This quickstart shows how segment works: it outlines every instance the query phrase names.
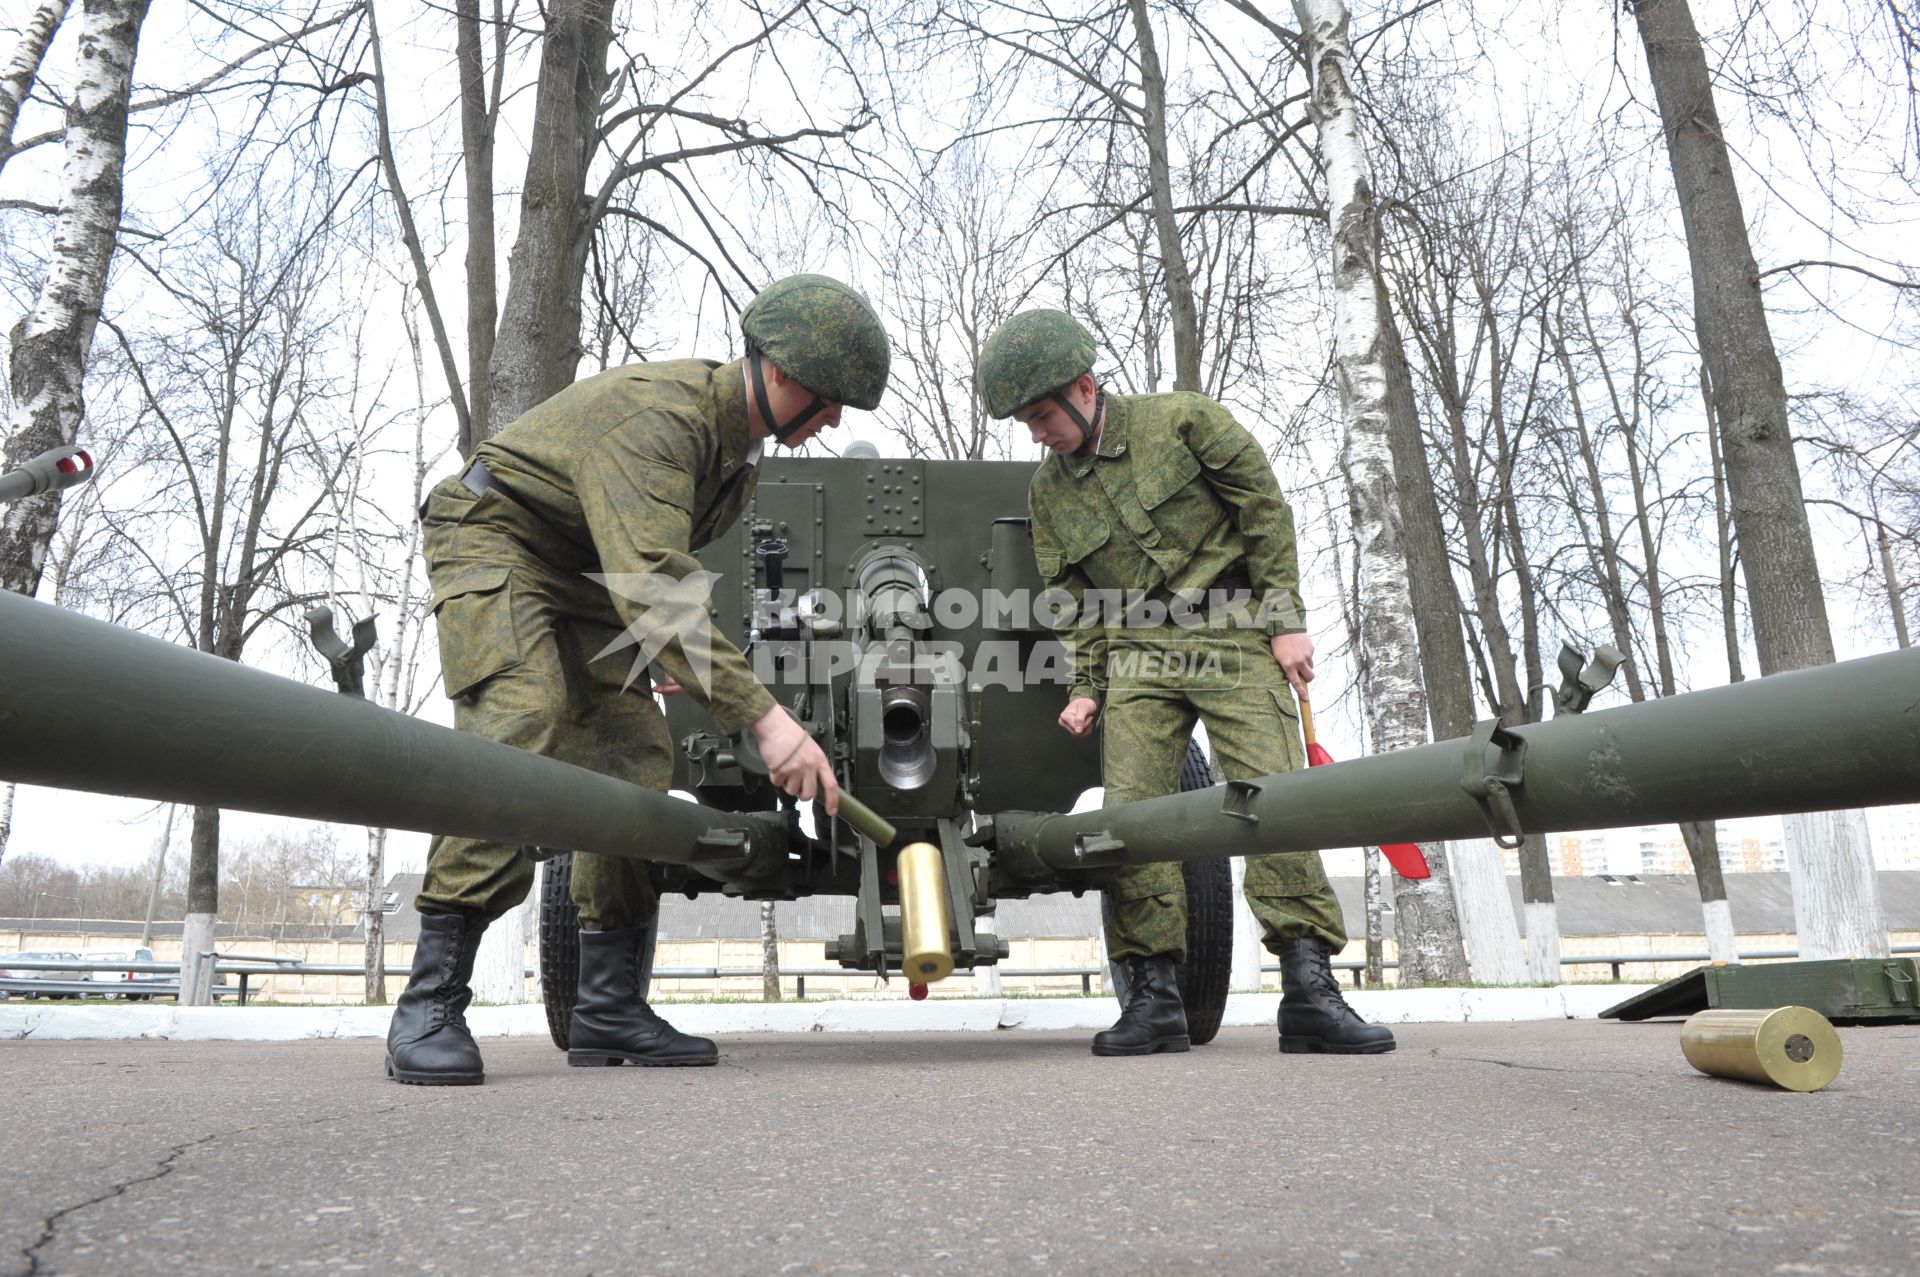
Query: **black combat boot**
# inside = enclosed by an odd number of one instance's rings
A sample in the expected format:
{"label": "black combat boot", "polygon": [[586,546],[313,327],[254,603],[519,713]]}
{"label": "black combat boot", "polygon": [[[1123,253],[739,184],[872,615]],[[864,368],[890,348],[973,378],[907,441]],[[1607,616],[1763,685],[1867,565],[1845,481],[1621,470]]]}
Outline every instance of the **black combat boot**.
{"label": "black combat boot", "polygon": [[1284,942],[1279,950],[1283,995],[1278,1012],[1279,1048],[1282,1053],[1338,1053],[1361,1054],[1385,1053],[1395,1049],[1395,1038],[1385,1026],[1367,1024],[1345,1001],[1330,964],[1330,948],[1317,939],[1304,938]]}
{"label": "black combat boot", "polygon": [[1178,990],[1173,956],[1163,955],[1125,957],[1124,961],[1128,975],[1127,999],[1117,1023],[1093,1037],[1092,1052],[1100,1056],[1130,1056],[1164,1052],[1185,1052],[1191,1048],[1183,1002]]}
{"label": "black combat boot", "polygon": [[575,1066],[634,1064],[653,1066],[691,1066],[716,1064],[718,1052],[714,1041],[680,1033],[650,1009],[639,987],[639,947],[648,929],[638,926],[616,930],[596,931],[583,928],[579,931],[579,980],[569,1035],[568,1064]]}
{"label": "black combat boot", "polygon": [[419,938],[408,985],[396,1002],[388,1036],[386,1073],[402,1083],[433,1085],[477,1085],[484,1081],[481,1054],[463,1019],[472,997],[470,981],[479,942],[489,922],[478,912],[421,913]]}

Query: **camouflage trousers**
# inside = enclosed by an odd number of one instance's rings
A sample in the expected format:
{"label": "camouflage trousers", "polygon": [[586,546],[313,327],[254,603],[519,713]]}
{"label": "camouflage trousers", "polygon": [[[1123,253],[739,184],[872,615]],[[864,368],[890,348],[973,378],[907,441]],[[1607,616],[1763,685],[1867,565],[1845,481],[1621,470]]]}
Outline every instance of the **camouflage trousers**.
{"label": "camouflage trousers", "polygon": [[[1217,764],[1226,779],[1252,779],[1305,766],[1297,703],[1262,633],[1252,630],[1185,630],[1163,627],[1115,633],[1108,645],[1101,746],[1105,805],[1114,806],[1176,792],[1195,720],[1204,723]],[[1317,851],[1249,857],[1243,889],[1269,951],[1300,937],[1316,937],[1339,950],[1348,941],[1343,916]],[[1180,865],[1165,863],[1117,868],[1101,875],[1108,899],[1106,935],[1109,957],[1168,954],[1184,961],[1187,929],[1186,897]]]}
{"label": "camouflage trousers", "polygon": [[[588,568],[585,555],[495,491],[475,498],[456,478],[437,485],[423,510],[424,539],[446,690],[453,700],[456,729],[662,791],[672,780],[671,742],[664,716],[649,692],[645,670],[630,691],[622,689],[630,671],[631,647],[594,659],[624,631],[604,588],[565,564]],[[524,900],[534,882],[535,862],[518,846],[441,835],[433,840],[417,907],[425,911],[478,910],[491,921]],[[618,857],[576,854],[571,889],[584,928],[599,930],[633,926],[652,917],[658,904],[644,863]]]}

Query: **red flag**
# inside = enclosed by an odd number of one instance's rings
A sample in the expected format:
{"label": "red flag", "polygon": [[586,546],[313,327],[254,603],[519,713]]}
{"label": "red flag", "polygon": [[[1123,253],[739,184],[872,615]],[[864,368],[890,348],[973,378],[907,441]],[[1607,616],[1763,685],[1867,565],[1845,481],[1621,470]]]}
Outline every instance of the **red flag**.
{"label": "red flag", "polygon": [[[1416,844],[1382,845],[1379,849],[1400,877],[1412,880],[1425,879],[1431,877],[1431,870]],[[1309,767],[1318,767],[1332,764],[1335,760],[1316,740],[1311,705],[1306,697],[1300,695],[1298,699]]]}

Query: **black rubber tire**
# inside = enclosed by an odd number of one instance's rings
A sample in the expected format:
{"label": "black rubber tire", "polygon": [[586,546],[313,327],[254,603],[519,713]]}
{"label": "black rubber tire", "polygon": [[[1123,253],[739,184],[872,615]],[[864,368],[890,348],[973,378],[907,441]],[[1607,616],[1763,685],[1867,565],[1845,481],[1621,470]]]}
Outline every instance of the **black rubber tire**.
{"label": "black rubber tire", "polygon": [[[579,971],[579,911],[571,896],[572,853],[563,853],[544,861],[540,877],[540,903],[538,946],[541,990],[551,1037],[558,1050],[568,1050],[571,1015],[577,999]],[[648,995],[654,962],[658,931],[656,918],[641,946],[639,988],[642,998]]]}
{"label": "black rubber tire", "polygon": [[571,1014],[577,997],[578,975],[578,910],[570,895],[571,852],[543,861],[540,876],[540,904],[538,934],[539,978],[550,1034],[558,1050],[568,1049]]}
{"label": "black rubber tire", "polygon": [[[1221,1026],[1231,983],[1234,894],[1230,861],[1226,858],[1183,862],[1182,868],[1187,900],[1187,959],[1176,968],[1176,978],[1186,1009],[1190,1043],[1201,1046],[1213,1040]],[[1190,740],[1180,776],[1180,792],[1210,788],[1216,781],[1206,754],[1197,741]],[[1124,1005],[1128,991],[1124,967],[1117,963],[1109,963],[1110,978],[1118,1000]]]}

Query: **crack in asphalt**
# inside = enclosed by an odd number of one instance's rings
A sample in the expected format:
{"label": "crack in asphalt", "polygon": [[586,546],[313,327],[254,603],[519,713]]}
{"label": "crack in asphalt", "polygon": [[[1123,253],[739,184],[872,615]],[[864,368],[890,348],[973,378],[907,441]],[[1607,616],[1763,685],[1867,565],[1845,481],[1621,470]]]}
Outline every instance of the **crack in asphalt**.
{"label": "crack in asphalt", "polygon": [[[216,1140],[266,1130],[307,1126],[340,1119],[340,1113],[329,1113],[324,1115],[292,1122],[265,1122],[226,1131],[217,1131],[172,1147],[153,1172],[122,1181],[94,1197],[60,1209],[44,1217],[40,1238],[20,1252],[28,1265],[7,1277],[38,1277],[42,1273],[39,1253],[55,1239],[62,1221],[81,1210],[110,1201],[127,1193],[131,1188],[161,1179],[172,1173],[178,1160],[188,1151]],[[377,1117],[411,1108],[432,1101],[424,1099],[382,1106],[371,1111]]]}
{"label": "crack in asphalt", "polygon": [[105,1192],[87,1200],[61,1209],[44,1218],[40,1236],[31,1246],[23,1248],[21,1253],[28,1265],[19,1271],[19,1277],[33,1277],[41,1272],[40,1252],[55,1239],[62,1221],[68,1216],[86,1208],[123,1195],[134,1186],[163,1178],[175,1169],[175,1162],[189,1150],[220,1137],[218,1132],[176,1146],[162,1159],[154,1172],[117,1183]]}

